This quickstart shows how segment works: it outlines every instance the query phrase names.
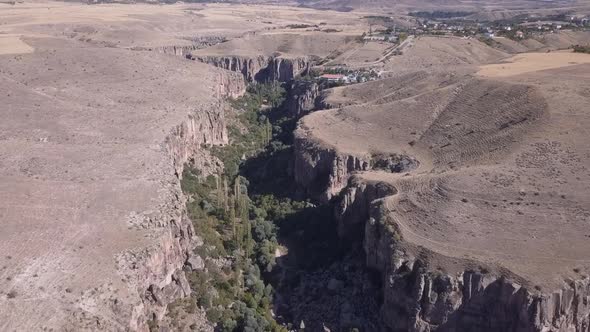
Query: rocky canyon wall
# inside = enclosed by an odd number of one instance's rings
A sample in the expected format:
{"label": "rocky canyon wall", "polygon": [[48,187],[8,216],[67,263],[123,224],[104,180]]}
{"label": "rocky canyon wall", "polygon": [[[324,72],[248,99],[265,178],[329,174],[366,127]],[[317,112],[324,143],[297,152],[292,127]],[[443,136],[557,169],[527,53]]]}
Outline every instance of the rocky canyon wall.
{"label": "rocky canyon wall", "polygon": [[186,57],[190,56],[191,52],[208,47],[224,42],[226,39],[225,37],[217,36],[201,36],[203,37],[183,38],[190,41],[191,45],[176,45],[158,46],[152,47],[140,46],[132,47],[131,50],[144,51],[151,51],[166,54],[178,56]]}
{"label": "rocky canyon wall", "polygon": [[[383,303],[381,309],[381,316],[385,324],[395,331],[416,331],[420,332],[435,331],[480,331],[489,332],[496,331],[517,332],[568,331],[589,332],[590,294],[589,279],[572,280],[563,284],[562,288],[555,290],[538,290],[524,287],[513,279],[489,271],[479,263],[452,259],[454,273],[448,272],[430,264],[431,259],[424,258],[438,255],[421,248],[413,248],[411,244],[405,243],[397,228],[391,212],[385,208],[385,200],[373,202],[369,219],[365,225],[364,245],[368,267],[380,271],[383,279]],[[438,261],[443,261],[446,257],[440,257]]]}
{"label": "rocky canyon wall", "polygon": [[294,180],[300,186],[307,196],[320,202],[326,203],[340,192],[347,184],[349,179],[353,172],[368,170],[370,165],[370,157],[361,157],[337,153],[335,150],[313,141],[308,138],[304,130],[298,129],[295,134]]}
{"label": "rocky canyon wall", "polygon": [[299,118],[314,110],[324,108],[321,102],[319,86],[316,82],[310,81],[293,81],[288,88],[288,97],[285,103],[286,110],[290,116]]}
{"label": "rocky canyon wall", "polygon": [[345,241],[357,240],[360,235],[366,257],[366,267],[380,273],[382,281],[381,319],[393,331],[405,331],[426,332],[434,331],[455,332],[475,331],[492,332],[567,332],[590,332],[590,279],[566,280],[559,289],[536,289],[508,271],[486,267],[482,262],[446,257],[404,241],[395,219],[395,210],[388,207],[388,202],[397,192],[396,188],[388,183],[368,182],[353,174],[357,171],[369,170],[373,160],[346,155],[308,139],[304,131],[300,130],[296,136],[295,175],[297,183],[312,197],[323,202],[333,199],[335,203],[334,215],[338,223],[338,235]]}
{"label": "rocky canyon wall", "polygon": [[381,182],[368,182],[352,175],[349,181],[348,185],[342,190],[335,205],[334,212],[334,216],[338,225],[338,234],[341,239],[347,242],[354,241],[363,241],[362,235],[364,232],[365,223],[369,218],[371,205],[375,200],[392,195],[397,193],[397,189],[391,185]]}
{"label": "rocky canyon wall", "polygon": [[132,227],[150,230],[150,235],[159,239],[158,245],[139,252],[128,251],[118,257],[117,262],[120,273],[126,277],[131,288],[136,290],[139,300],[133,308],[129,325],[132,330],[146,331],[149,320],[161,320],[165,314],[168,304],[175,300],[189,295],[191,291],[183,270],[185,266],[193,257],[193,251],[199,236],[194,233],[192,223],[186,215],[185,198],[180,187],[179,181],[182,176],[184,165],[190,160],[205,173],[214,166],[202,155],[206,146],[227,144],[228,139],[222,98],[238,96],[245,91],[245,83],[241,76],[234,73],[220,71],[217,77],[216,87],[213,93],[219,102],[191,111],[186,120],[171,130],[164,146],[169,155],[171,175],[163,175],[166,190],[162,193],[164,204],[156,208],[155,212],[136,217],[134,221],[130,222]]}
{"label": "rocky canyon wall", "polygon": [[269,56],[257,56],[253,57],[243,56],[229,56],[203,55],[191,54],[186,57],[188,58],[199,61],[224,69],[236,72],[241,73],[248,82],[270,82],[274,81],[287,82],[299,75],[307,73],[311,66],[311,62],[309,58],[305,57],[288,58]]}

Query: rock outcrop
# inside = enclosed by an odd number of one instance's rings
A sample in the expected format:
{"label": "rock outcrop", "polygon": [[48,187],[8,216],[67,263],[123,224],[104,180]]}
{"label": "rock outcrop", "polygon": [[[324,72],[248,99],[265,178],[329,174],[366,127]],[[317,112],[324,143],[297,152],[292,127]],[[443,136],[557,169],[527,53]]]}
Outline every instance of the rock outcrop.
{"label": "rock outcrop", "polygon": [[215,92],[217,99],[230,98],[235,98],[240,96],[244,94],[246,90],[246,83],[243,77],[237,73],[221,72],[218,77],[218,82],[217,89]]}
{"label": "rock outcrop", "polygon": [[490,331],[538,332],[545,331],[589,331],[590,297],[590,282],[588,278],[580,280],[570,280],[564,283],[562,288],[546,292],[523,286],[524,281],[517,281],[518,277],[490,272],[479,263],[452,258],[451,269],[455,272],[448,272],[430,264],[430,258],[437,254],[430,252],[426,253],[424,248],[412,248],[411,244],[405,243],[389,213],[385,211],[383,201],[375,201],[371,210],[371,216],[366,224],[364,243],[368,267],[380,271],[383,279],[383,302],[381,310],[381,316],[385,324],[395,331]]}
{"label": "rock outcrop", "polygon": [[[189,115],[188,120],[174,128],[166,143],[167,147],[172,159],[177,175],[181,177],[184,164],[187,161],[200,149],[201,145],[207,145],[207,146],[228,144],[228,137],[225,124],[225,118],[223,112],[202,110]],[[211,105],[212,109],[222,109],[222,104],[217,105]],[[203,165],[198,169],[204,169]]]}
{"label": "rock outcrop", "polygon": [[296,182],[301,188],[307,196],[324,203],[327,202],[339,193],[346,186],[351,175],[357,171],[364,171],[369,170],[370,164],[370,156],[360,157],[351,155],[339,154],[333,149],[308,139],[304,130],[300,128],[295,132],[295,140],[294,177]]}
{"label": "rock outcrop", "polygon": [[[208,107],[192,111],[183,123],[173,128],[164,145],[170,156],[171,163],[176,175],[172,192],[166,193],[167,203],[156,209],[156,214],[137,217],[135,223],[131,222],[132,226],[140,228],[148,228],[153,230],[153,236],[159,238],[159,245],[137,252],[129,251],[120,255],[117,260],[120,273],[127,278],[129,283],[135,287],[141,300],[133,310],[129,326],[133,330],[144,330],[148,320],[161,320],[166,312],[167,305],[175,300],[189,295],[191,291],[183,270],[185,266],[192,269],[198,268],[198,262],[202,260],[193,253],[196,236],[191,222],[186,214],[185,205],[186,200],[178,182],[182,175],[184,164],[190,160],[201,170],[205,172],[214,165],[208,164],[208,159],[194,157],[206,152],[203,146],[222,145],[227,144],[228,140],[223,103],[219,102]],[[228,73],[221,73],[219,77],[219,88],[215,92],[218,98],[238,95],[246,89],[243,80],[239,75]]]}
{"label": "rock outcrop", "polygon": [[341,193],[335,206],[334,215],[338,223],[338,236],[346,242],[362,241],[362,235],[364,231],[365,223],[369,218],[370,209],[372,202],[378,199],[398,193],[397,189],[391,185],[383,182],[371,182],[365,181],[352,175],[346,188]]}
{"label": "rock outcrop", "polygon": [[296,139],[295,174],[297,182],[310,196],[324,202],[335,198],[335,217],[338,222],[338,233],[345,242],[355,241],[361,235],[366,258],[366,267],[380,273],[382,281],[382,295],[381,316],[383,323],[393,331],[412,331],[419,332],[442,331],[524,332],[565,331],[590,332],[590,279],[586,278],[576,280],[566,279],[558,289],[538,288],[502,267],[464,258],[447,257],[405,241],[395,218],[395,209],[388,207],[388,203],[397,193],[396,188],[388,183],[366,181],[354,175],[355,172],[369,170],[375,160],[340,154],[332,148],[326,147],[307,138],[303,130],[299,130]]}
{"label": "rock outcrop", "polygon": [[151,51],[177,56],[181,56],[185,57],[193,51],[202,48],[197,45],[168,45],[170,46],[147,47],[134,47],[130,49],[137,51]]}
{"label": "rock outcrop", "polygon": [[[202,151],[201,146],[224,145],[228,143],[228,136],[226,125],[223,102],[211,105],[206,109],[197,110],[188,115],[188,119],[184,122],[173,129],[166,142],[167,151],[169,151],[177,175],[181,177],[184,164],[196,154]],[[217,100],[228,97],[234,98],[242,95],[245,91],[245,82],[241,76],[230,72],[221,72],[218,77],[218,84],[215,92]],[[197,168],[206,171],[208,167],[203,163],[207,160],[193,158]]]}
{"label": "rock outcrop", "polygon": [[187,38],[192,43],[189,45],[176,45],[158,46],[152,47],[140,46],[132,47],[131,50],[142,51],[154,51],[160,53],[168,54],[177,56],[186,57],[191,54],[191,52],[218,44],[227,40],[223,37],[215,36],[211,36],[209,37],[203,37]]}
{"label": "rock outcrop", "polygon": [[322,108],[320,97],[320,92],[318,84],[312,81],[294,81],[289,87],[288,99],[285,102],[285,108],[289,115],[299,118],[316,109]]}
{"label": "rock outcrop", "polygon": [[241,73],[248,82],[265,82],[274,81],[287,82],[299,75],[305,74],[309,71],[311,64],[310,59],[306,57],[288,58],[261,55],[256,57],[236,56],[196,55],[195,53],[187,55],[187,58],[199,61],[221,68],[232,71]]}

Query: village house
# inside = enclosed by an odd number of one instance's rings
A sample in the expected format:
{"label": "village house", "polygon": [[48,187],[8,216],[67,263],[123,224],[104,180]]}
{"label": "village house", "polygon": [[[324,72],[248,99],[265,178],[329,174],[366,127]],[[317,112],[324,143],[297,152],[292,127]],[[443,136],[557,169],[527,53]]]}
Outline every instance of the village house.
{"label": "village house", "polygon": [[347,77],[345,75],[339,74],[324,74],[320,76],[320,78],[329,82],[345,82],[347,81]]}

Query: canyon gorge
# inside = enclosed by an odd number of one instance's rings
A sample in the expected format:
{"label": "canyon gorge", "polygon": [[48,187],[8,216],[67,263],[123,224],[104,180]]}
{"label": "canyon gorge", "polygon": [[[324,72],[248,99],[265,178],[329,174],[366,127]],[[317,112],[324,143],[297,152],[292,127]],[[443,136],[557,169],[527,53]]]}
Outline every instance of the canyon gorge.
{"label": "canyon gorge", "polygon": [[[0,81],[3,105],[0,138],[0,213],[3,229],[0,233],[0,331],[111,331],[449,331],[590,332],[589,198],[587,189],[590,161],[587,138],[590,73],[588,55],[558,49],[552,36],[533,53],[521,53],[472,37],[421,35],[395,45],[363,39],[374,27],[375,13],[267,5],[191,4],[148,4],[1,3],[0,49]],[[567,39],[582,43],[590,40],[588,31],[566,32]],[[393,29],[410,24],[409,16],[391,14]]]}

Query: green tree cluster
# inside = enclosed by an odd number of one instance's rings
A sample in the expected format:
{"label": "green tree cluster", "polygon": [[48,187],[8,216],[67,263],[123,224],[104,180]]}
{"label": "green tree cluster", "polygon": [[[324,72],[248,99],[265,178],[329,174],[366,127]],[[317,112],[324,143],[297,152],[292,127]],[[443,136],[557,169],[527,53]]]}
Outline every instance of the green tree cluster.
{"label": "green tree cluster", "polygon": [[[188,278],[193,290],[196,304],[205,309],[209,320],[217,325],[220,331],[280,331],[284,330],[273,318],[270,313],[273,293],[272,287],[264,283],[262,272],[270,272],[275,264],[275,253],[277,246],[277,230],[266,211],[257,207],[254,201],[250,199],[248,191],[249,180],[239,174],[244,161],[265,151],[272,143],[274,129],[269,114],[283,103],[285,91],[279,84],[258,84],[249,87],[246,95],[230,102],[238,111],[237,125],[230,129],[230,145],[213,148],[212,152],[224,163],[224,173],[203,178],[199,171],[186,166],[181,183],[183,191],[188,198],[187,210],[196,232],[203,240],[204,244],[197,249],[197,253],[205,259],[205,269],[190,272]],[[217,264],[215,260],[229,260],[231,264]]]}
{"label": "green tree cluster", "polygon": [[285,91],[279,84],[259,84],[250,86],[243,97],[229,101],[238,112],[237,125],[230,127],[230,145],[212,148],[212,152],[224,163],[223,173],[204,178],[199,171],[186,165],[181,182],[183,193],[188,197],[187,210],[196,232],[205,242],[196,251],[205,261],[205,269],[189,272],[188,279],[194,292],[188,304],[204,308],[210,321],[216,324],[219,331],[286,331],[271,315],[273,288],[265,281],[275,266],[279,233],[301,234],[310,243],[309,250],[320,250],[310,264],[315,264],[337,246],[323,240],[326,233],[335,234],[325,226],[331,217],[331,209],[320,209],[308,203],[293,200],[283,194],[289,186],[289,163],[292,152],[292,133],[297,119],[282,114],[280,107],[285,97]]}

